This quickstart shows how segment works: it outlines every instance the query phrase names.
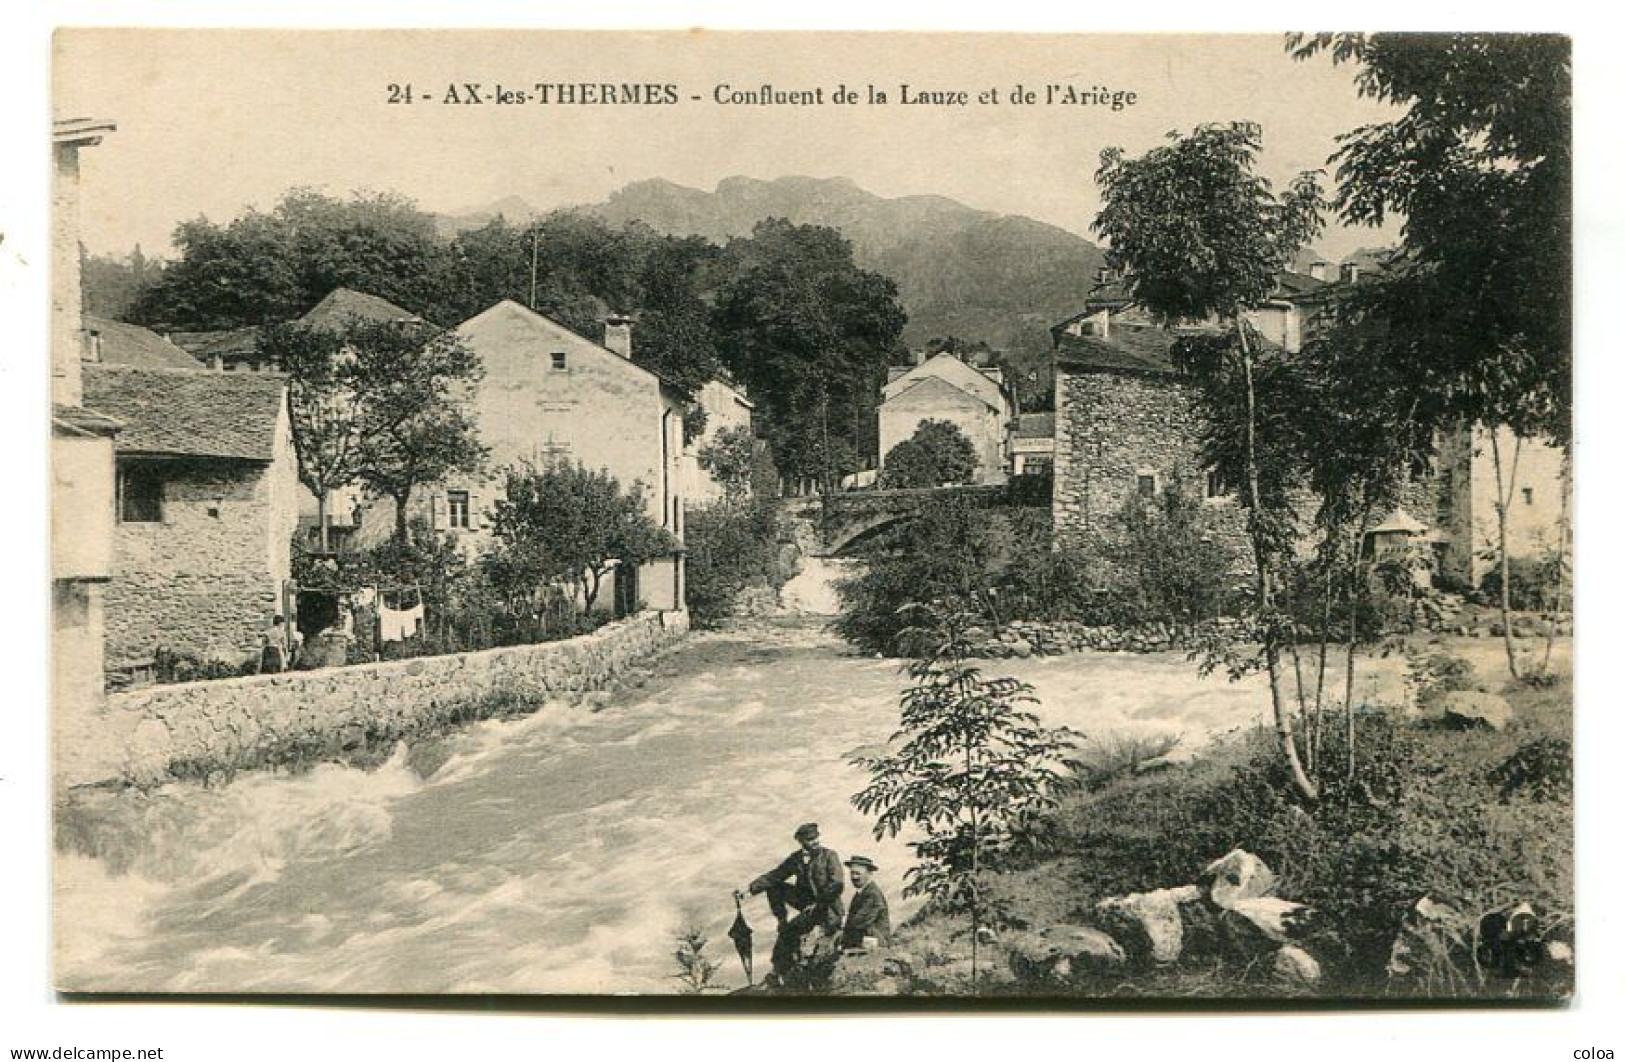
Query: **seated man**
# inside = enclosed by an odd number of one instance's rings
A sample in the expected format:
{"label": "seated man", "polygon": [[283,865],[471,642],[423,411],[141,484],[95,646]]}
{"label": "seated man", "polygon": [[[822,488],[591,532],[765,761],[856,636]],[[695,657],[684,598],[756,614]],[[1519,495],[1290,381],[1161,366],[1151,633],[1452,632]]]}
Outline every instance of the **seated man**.
{"label": "seated man", "polygon": [[855,855],[844,864],[849,870],[854,891],[841,936],[840,945],[843,950],[860,950],[885,945],[891,934],[888,903],[884,894],[872,877],[879,869],[867,856]]}
{"label": "seated man", "polygon": [[[797,964],[802,940],[816,928],[828,935],[837,933],[842,925],[843,908],[841,896],[844,887],[838,853],[820,845],[818,825],[810,823],[799,827],[793,835],[800,847],[776,867],[752,881],[748,887],[751,894],[766,893],[770,908],[778,921],[779,930],[772,954],[773,971],[781,981]],[[788,913],[791,907],[797,912],[793,917]]]}

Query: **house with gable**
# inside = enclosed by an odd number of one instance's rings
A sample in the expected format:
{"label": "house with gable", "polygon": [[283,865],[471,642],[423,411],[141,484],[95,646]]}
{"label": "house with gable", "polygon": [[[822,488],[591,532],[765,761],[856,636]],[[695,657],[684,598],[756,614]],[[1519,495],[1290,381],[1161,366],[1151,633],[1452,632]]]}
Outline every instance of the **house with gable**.
{"label": "house with gable", "polygon": [[[464,537],[473,549],[488,532],[488,516],[501,492],[501,470],[509,466],[567,461],[606,471],[627,488],[641,483],[650,518],[680,539],[684,530],[685,484],[683,416],[688,404],[682,390],[632,358],[632,321],[611,316],[600,344],[514,301],[504,300],[456,327],[461,340],[480,357],[484,372],[469,401],[494,473],[482,481],[445,483],[426,494],[431,526]],[[684,568],[680,552],[625,571],[617,570],[598,598],[600,606],[625,611],[642,606],[662,610],[684,609]]]}
{"label": "house with gable", "polygon": [[[275,372],[280,368],[264,357],[258,349],[259,328],[250,326],[225,330],[171,333],[169,339],[206,367],[219,371],[234,372]],[[353,321],[382,322],[391,321],[428,326],[423,318],[380,297],[340,286],[329,293],[314,306],[292,322],[308,326],[338,329]]]}
{"label": "house with gable", "polygon": [[1004,483],[1010,471],[1010,433],[1016,417],[1014,402],[1000,368],[973,364],[955,354],[945,352],[929,357],[916,352],[913,365],[890,367],[878,409],[879,449],[882,463],[893,447],[912,436],[923,420],[943,420],[956,424],[971,442],[976,454],[977,464],[973,482],[985,484]]}
{"label": "house with gable", "polygon": [[723,485],[711,471],[701,466],[699,454],[724,431],[751,431],[754,406],[743,390],[729,380],[718,377],[709,381],[697,392],[696,401],[706,412],[705,426],[699,434],[686,443],[683,459],[686,504],[694,506],[710,505],[722,500],[725,495]]}
{"label": "house with gable", "polygon": [[122,425],[116,437],[111,574],[105,590],[106,666],[110,672],[141,676],[160,649],[231,663],[252,659],[270,618],[288,606],[283,597],[290,574],[290,544],[300,500],[284,378],[275,374],[244,374],[86,362],[83,366],[85,399]]}

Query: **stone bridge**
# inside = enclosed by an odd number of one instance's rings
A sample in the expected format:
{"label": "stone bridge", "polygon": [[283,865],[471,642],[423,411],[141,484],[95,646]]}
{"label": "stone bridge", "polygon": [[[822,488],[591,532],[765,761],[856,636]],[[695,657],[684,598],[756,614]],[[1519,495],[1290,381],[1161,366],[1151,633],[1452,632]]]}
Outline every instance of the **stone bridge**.
{"label": "stone bridge", "polygon": [[787,516],[810,527],[812,534],[800,536],[807,554],[822,557],[837,557],[850,555],[884,529],[911,518],[929,501],[956,497],[978,506],[993,506],[1006,503],[1007,488],[1003,485],[968,485],[937,488],[851,491],[831,495],[826,505],[815,499],[803,499],[787,503]]}

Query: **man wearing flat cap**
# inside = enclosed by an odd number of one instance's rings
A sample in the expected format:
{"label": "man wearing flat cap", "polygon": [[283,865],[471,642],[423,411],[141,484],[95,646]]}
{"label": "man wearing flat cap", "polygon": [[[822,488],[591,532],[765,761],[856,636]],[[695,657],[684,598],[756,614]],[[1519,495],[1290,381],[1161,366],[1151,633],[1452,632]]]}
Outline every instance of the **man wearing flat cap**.
{"label": "man wearing flat cap", "polygon": [[779,928],[772,955],[773,970],[781,979],[797,964],[802,940],[817,928],[830,936],[840,931],[844,912],[841,896],[844,886],[840,858],[836,852],[819,844],[818,824],[808,823],[797,828],[793,836],[800,846],[776,867],[753,880],[748,887],[751,894],[766,893],[770,908],[778,921]]}
{"label": "man wearing flat cap", "polygon": [[891,932],[888,901],[873,876],[879,869],[872,859],[861,855],[855,855],[844,864],[849,870],[854,891],[841,936],[840,945],[843,950],[864,949],[885,944],[889,939]]}

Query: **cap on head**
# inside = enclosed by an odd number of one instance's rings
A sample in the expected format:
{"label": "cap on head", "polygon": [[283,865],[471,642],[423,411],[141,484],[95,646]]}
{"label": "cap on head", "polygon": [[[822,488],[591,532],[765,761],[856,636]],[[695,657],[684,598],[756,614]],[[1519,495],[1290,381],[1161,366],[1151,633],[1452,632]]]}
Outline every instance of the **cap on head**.
{"label": "cap on head", "polygon": [[793,836],[796,841],[801,842],[817,840],[819,837],[819,829],[817,823],[807,823],[798,827],[795,831]]}
{"label": "cap on head", "polygon": [[855,855],[845,861],[844,865],[850,868],[856,867],[865,869],[872,873],[877,872],[879,868],[870,857],[859,855]]}

